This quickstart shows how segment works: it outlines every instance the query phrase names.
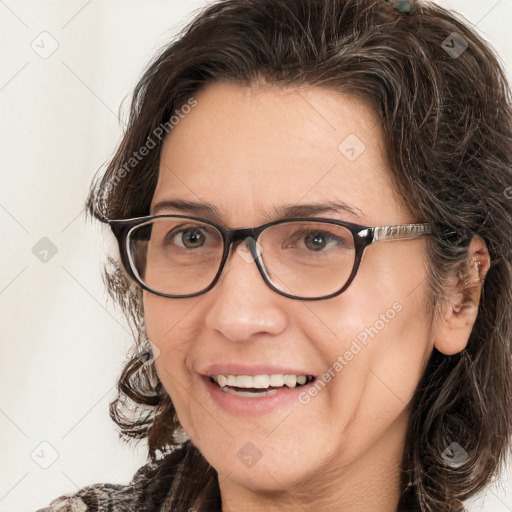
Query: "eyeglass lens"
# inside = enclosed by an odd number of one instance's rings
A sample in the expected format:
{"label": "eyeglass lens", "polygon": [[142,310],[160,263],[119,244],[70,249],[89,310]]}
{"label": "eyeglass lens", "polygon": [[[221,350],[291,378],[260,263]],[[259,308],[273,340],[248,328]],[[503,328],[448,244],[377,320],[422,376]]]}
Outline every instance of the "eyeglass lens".
{"label": "eyeglass lens", "polygon": [[[305,298],[313,298],[328,295],[341,289],[350,277],[354,263],[355,255],[354,239],[351,231],[341,225],[310,221],[290,221],[269,226],[259,236],[257,242],[258,256],[267,278],[273,286],[286,293]],[[132,267],[140,280],[152,290],[169,295],[187,295],[197,293],[208,287],[214,279],[222,262],[224,243],[221,232],[212,225],[191,219],[181,218],[159,218],[132,228],[128,236],[128,245]]]}

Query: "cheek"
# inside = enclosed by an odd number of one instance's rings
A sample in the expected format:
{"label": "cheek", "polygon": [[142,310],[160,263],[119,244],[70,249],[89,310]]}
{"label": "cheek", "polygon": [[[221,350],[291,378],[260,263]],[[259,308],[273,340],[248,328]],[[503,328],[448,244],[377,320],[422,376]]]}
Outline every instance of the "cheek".
{"label": "cheek", "polygon": [[180,346],[186,341],[188,343],[195,338],[195,334],[200,328],[200,323],[192,321],[194,315],[193,310],[201,300],[200,296],[187,299],[172,299],[161,297],[144,291],[143,298],[144,319],[147,335],[152,342],[156,344],[162,353],[174,350],[180,350]]}
{"label": "cheek", "polygon": [[183,299],[175,300],[161,297],[145,292],[143,297],[144,317],[146,330],[148,337],[156,348],[158,355],[155,360],[156,369],[160,379],[173,400],[177,399],[181,389],[187,385],[187,381],[190,377],[187,368],[186,361],[187,355],[193,347],[199,331],[200,323],[192,320],[194,315],[193,311],[198,302],[198,298]]}
{"label": "cheek", "polygon": [[352,305],[348,304],[333,317],[315,311],[313,315],[304,315],[303,331],[308,339],[315,342],[317,349],[321,352],[326,371],[324,380],[333,381],[332,391],[344,394],[334,399],[339,403],[362,402],[376,396],[387,401],[407,403],[412,395],[432,348],[432,342],[428,334],[428,319],[413,302],[404,303],[397,301],[393,302],[371,303],[367,301],[364,314],[356,301],[352,301]]}
{"label": "cheek", "polygon": [[[425,307],[427,298],[424,280],[425,274],[421,258],[416,257],[416,261],[408,267],[394,268],[381,262],[373,268],[368,265],[345,294],[323,304],[309,304],[310,313],[303,316],[301,328],[309,340],[315,340],[316,347],[321,348],[326,366],[335,376],[332,380],[330,397],[332,410],[336,410],[337,422],[353,425],[369,433],[373,428],[375,435],[403,413],[412,397],[432,349],[433,342],[429,333],[430,318]],[[403,268],[407,268],[409,278],[403,275]]]}
{"label": "cheek", "polygon": [[146,330],[148,337],[158,350],[158,356],[155,360],[155,365],[158,376],[162,384],[172,401],[180,423],[191,437],[195,439],[201,439],[201,432],[196,429],[192,414],[196,405],[193,400],[190,392],[193,384],[192,377],[188,368],[187,359],[197,339],[200,322],[194,319],[194,307],[198,304],[199,298],[173,300],[146,293],[144,297],[144,315]]}

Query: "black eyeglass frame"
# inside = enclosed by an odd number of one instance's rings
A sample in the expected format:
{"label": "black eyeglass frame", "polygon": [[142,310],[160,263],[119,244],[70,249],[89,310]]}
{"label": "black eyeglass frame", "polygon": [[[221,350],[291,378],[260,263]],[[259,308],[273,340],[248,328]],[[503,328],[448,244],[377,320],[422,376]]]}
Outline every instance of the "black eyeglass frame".
{"label": "black eyeglass frame", "polygon": [[[200,295],[212,289],[218,281],[231,252],[232,245],[240,241],[246,241],[252,257],[264,281],[271,289],[288,298],[299,300],[322,300],[338,296],[346,290],[355,278],[361,262],[364,251],[370,244],[378,241],[403,240],[412,239],[420,236],[432,234],[431,224],[426,223],[380,226],[366,226],[330,218],[304,217],[282,219],[274,221],[252,228],[244,228],[234,229],[226,228],[210,220],[198,217],[183,215],[167,215],[146,216],[128,219],[114,220],[109,220],[108,223],[118,242],[122,263],[127,273],[137,284],[147,291],[166,298],[188,298]],[[257,252],[257,239],[265,229],[275,225],[298,221],[331,224],[344,227],[351,232],[354,240],[355,254],[353,268],[345,284],[335,292],[321,297],[303,297],[290,294],[276,287],[269,278]],[[129,238],[131,231],[135,228],[159,218],[181,218],[204,223],[216,228],[222,235],[224,245],[222,258],[217,272],[209,286],[197,292],[184,295],[176,295],[160,292],[151,288],[144,283],[137,273],[130,255]]]}

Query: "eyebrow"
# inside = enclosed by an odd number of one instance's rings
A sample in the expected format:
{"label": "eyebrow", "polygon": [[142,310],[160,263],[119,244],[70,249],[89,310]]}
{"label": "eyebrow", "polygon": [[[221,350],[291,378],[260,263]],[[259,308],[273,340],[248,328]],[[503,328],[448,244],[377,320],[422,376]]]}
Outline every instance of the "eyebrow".
{"label": "eyebrow", "polygon": [[[265,221],[298,217],[308,217],[325,213],[345,213],[357,218],[364,217],[364,213],[359,209],[353,206],[348,205],[342,201],[326,201],[328,202],[291,205],[285,205],[275,208],[274,212],[262,211],[259,212]],[[164,200],[154,205],[151,210],[151,215],[157,215],[164,211],[171,210],[175,210],[209,217],[219,221],[221,220],[221,214],[218,208],[214,205],[210,203],[181,200]]]}

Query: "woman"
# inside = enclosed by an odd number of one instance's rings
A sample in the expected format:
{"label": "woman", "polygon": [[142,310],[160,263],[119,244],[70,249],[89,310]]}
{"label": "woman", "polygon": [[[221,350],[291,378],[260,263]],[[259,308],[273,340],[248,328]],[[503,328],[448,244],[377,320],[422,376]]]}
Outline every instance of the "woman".
{"label": "woman", "polygon": [[137,329],[137,350],[119,378],[119,397],[111,406],[111,415],[127,439],[147,439],[150,459],[128,486],[94,485],[54,501],[48,510],[227,511],[243,510],[412,511],[461,511],[465,500],[489,483],[509,449],[512,429],[512,379],[511,346],[512,141],[510,88],[491,48],[457,16],[434,4],[375,0],[225,0],[211,5],[151,63],[135,90],[128,130],[106,172],[94,182],[87,204],[91,215],[110,225],[119,242],[120,258],[107,269],[108,287]]}

